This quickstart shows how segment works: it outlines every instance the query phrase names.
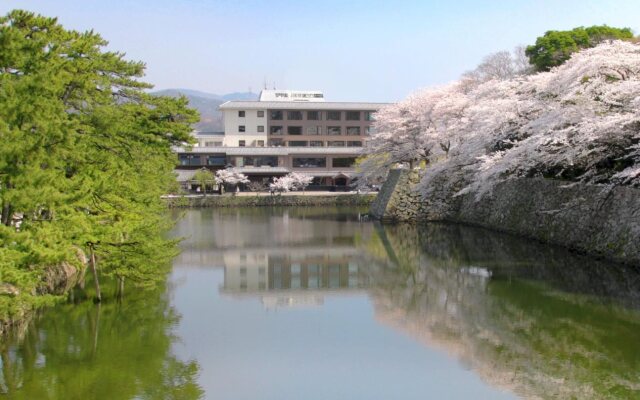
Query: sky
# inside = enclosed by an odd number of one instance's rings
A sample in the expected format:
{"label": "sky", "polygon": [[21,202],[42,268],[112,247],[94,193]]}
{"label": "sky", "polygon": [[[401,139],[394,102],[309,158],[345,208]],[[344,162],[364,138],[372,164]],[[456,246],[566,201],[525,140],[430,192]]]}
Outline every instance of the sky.
{"label": "sky", "polygon": [[605,24],[618,27],[628,27],[640,35],[640,0],[448,0],[397,1],[277,0],[265,1],[223,0],[0,0],[0,15],[14,8],[20,8],[59,18],[59,22],[68,29],[83,30],[93,29],[110,42],[109,49],[125,52],[128,59],[145,61],[147,68],[146,81],[155,85],[156,89],[185,88],[220,94],[250,90],[257,92],[264,87],[297,90],[322,90],[329,101],[396,101],[419,89],[448,83],[474,67],[488,54],[532,43],[547,30],[563,30],[575,27]]}

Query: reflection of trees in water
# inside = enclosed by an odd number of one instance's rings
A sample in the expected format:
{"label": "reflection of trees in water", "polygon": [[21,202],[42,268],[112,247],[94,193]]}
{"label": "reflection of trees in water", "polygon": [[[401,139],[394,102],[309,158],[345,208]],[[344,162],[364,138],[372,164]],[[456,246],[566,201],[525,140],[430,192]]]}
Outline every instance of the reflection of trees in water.
{"label": "reflection of trees in water", "polygon": [[98,306],[87,300],[91,295],[76,293],[76,304],[67,304],[48,310],[40,318],[35,318],[24,332],[18,332],[0,346],[2,358],[2,376],[0,380],[0,390],[16,399],[194,399],[202,397],[203,393],[197,383],[198,365],[195,361],[183,362],[173,355],[171,348],[177,338],[172,335],[172,327],[179,321],[162,288],[152,292],[130,292],[124,302],[104,302]]}
{"label": "reflection of trees in water", "polygon": [[640,398],[640,317],[638,295],[640,288],[637,271],[576,256],[562,249],[539,245],[478,229],[457,226],[433,224],[425,226],[398,225],[382,227],[379,232],[393,252],[388,258],[396,260],[375,279],[378,283],[371,291],[378,319],[403,331],[428,345],[443,348],[473,368],[487,381],[529,398],[577,398],[581,399]]}

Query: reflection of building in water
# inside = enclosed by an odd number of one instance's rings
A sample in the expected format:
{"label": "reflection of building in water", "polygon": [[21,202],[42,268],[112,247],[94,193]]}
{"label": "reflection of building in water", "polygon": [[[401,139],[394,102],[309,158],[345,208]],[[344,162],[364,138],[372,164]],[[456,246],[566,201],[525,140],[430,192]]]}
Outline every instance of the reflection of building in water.
{"label": "reflection of building in water", "polygon": [[261,295],[262,301],[266,308],[301,306],[315,306],[324,304],[324,293],[343,292],[368,287],[369,279],[363,268],[364,262],[359,256],[355,248],[334,248],[329,255],[326,248],[303,248],[285,249],[244,252],[226,252],[224,256],[225,274],[222,292],[236,296],[250,295]]}

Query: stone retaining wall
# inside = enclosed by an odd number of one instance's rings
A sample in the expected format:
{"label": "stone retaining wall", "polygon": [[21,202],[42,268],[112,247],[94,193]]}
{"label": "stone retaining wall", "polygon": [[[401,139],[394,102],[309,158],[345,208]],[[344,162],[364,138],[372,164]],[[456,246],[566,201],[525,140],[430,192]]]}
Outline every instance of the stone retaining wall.
{"label": "stone retaining wall", "polygon": [[404,170],[383,190],[392,190],[382,212],[372,210],[372,215],[377,219],[399,221],[447,221],[475,225],[528,237],[545,242],[557,244],[589,254],[616,261],[640,266],[640,189],[628,187],[615,187],[574,183],[538,178],[524,178],[500,183],[490,192],[478,198],[474,192],[455,197],[452,189],[434,190],[431,198],[420,199],[411,188],[419,178]]}
{"label": "stone retaining wall", "polygon": [[448,220],[482,226],[537,239],[545,242],[554,243],[594,255],[621,262],[633,264],[640,266],[640,190],[629,187],[613,187],[602,185],[569,184],[565,182],[543,179],[520,179],[500,183],[492,192],[477,200],[473,194],[462,196]]}
{"label": "stone retaining wall", "polygon": [[370,213],[374,218],[386,221],[414,221],[424,219],[426,214],[425,205],[421,195],[415,190],[416,184],[419,183],[420,177],[419,173],[416,169],[412,171],[401,169],[390,170],[387,180],[380,191],[376,199],[371,206]]}

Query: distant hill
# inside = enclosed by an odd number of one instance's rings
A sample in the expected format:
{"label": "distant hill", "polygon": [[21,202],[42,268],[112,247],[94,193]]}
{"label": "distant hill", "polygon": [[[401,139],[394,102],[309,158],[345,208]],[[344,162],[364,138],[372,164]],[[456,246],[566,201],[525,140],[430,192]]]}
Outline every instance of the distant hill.
{"label": "distant hill", "polygon": [[258,94],[247,92],[237,92],[221,95],[209,93],[188,89],[167,89],[153,92],[150,94],[161,96],[177,97],[183,95],[188,98],[190,106],[196,109],[200,112],[201,118],[200,122],[194,125],[195,129],[201,131],[222,131],[224,127],[223,123],[222,112],[218,110],[219,105],[227,101],[236,100],[258,100]]}

